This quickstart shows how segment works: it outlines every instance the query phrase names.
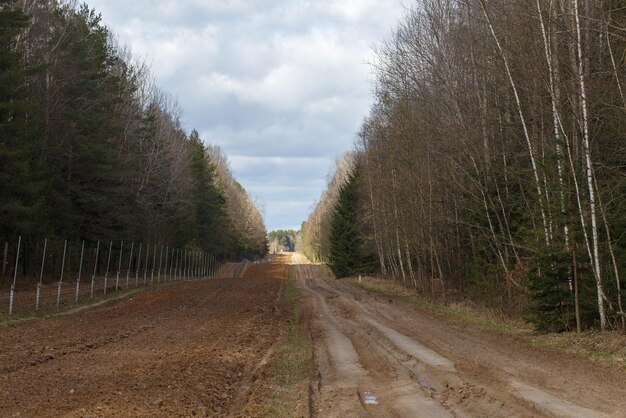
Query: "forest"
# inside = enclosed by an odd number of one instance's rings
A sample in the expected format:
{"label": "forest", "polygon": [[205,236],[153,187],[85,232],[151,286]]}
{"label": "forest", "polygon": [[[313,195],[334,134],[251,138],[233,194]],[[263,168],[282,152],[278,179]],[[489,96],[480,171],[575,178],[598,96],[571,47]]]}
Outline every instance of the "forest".
{"label": "forest", "polygon": [[326,189],[302,229],[302,249],[310,259],[329,263],[336,275],[378,274],[398,281],[435,301],[464,300],[511,317],[524,318],[541,331],[578,331],[589,328],[626,330],[625,297],[626,239],[626,136],[625,93],[626,9],[620,0],[424,0],[412,3],[391,36],[376,48],[374,102],[358,133],[353,150],[337,160]]}
{"label": "forest", "polygon": [[26,256],[29,247],[44,240],[67,240],[78,245],[79,241],[114,240],[139,241],[210,253],[223,259],[239,259],[249,254],[260,255],[266,253],[266,233],[262,215],[255,202],[232,176],[226,156],[219,147],[206,144],[197,131],[185,132],[181,122],[183,112],[176,100],[157,86],[146,63],[132,54],[103,23],[100,15],[86,5],[56,0],[0,0],[0,178],[0,241],[4,246],[5,261],[21,235]]}

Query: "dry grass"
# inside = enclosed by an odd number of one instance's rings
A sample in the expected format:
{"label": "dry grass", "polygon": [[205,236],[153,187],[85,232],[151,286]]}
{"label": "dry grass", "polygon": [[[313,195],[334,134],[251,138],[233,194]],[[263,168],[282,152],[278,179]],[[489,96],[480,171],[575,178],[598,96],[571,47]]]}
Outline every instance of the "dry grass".
{"label": "dry grass", "polygon": [[281,308],[286,310],[286,331],[272,358],[255,385],[254,393],[243,412],[243,416],[266,417],[290,417],[307,415],[308,409],[308,390],[312,344],[308,333],[301,321],[302,311],[298,301],[298,292],[295,286],[295,280],[291,277],[281,289]]}
{"label": "dry grass", "polygon": [[539,334],[533,331],[531,325],[523,321],[503,317],[501,314],[477,307],[470,302],[463,302],[446,305],[431,302],[426,298],[412,290],[408,289],[393,281],[369,277],[365,277],[360,280],[356,278],[352,278],[345,280],[368,292],[390,297],[398,301],[421,308],[430,312],[452,320],[468,323],[522,337],[532,345],[581,355],[593,361],[615,366],[626,368],[626,335],[615,331],[608,332],[588,331],[580,333]]}

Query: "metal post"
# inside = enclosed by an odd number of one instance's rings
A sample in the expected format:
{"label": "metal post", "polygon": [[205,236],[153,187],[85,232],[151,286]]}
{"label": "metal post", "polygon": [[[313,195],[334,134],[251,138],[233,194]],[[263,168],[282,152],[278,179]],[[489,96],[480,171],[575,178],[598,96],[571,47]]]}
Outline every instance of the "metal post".
{"label": "metal post", "polygon": [[108,280],[109,271],[111,258],[112,248],[112,239],[110,242],[110,249],[109,247],[107,266],[104,281],[104,286],[103,293],[105,296],[107,292]]}
{"label": "metal post", "polygon": [[200,267],[201,271],[201,276],[206,277],[206,254],[207,253],[203,252],[201,254],[201,263]]}
{"label": "metal post", "polygon": [[150,284],[153,284],[154,280],[154,275],[156,256],[156,245],[154,245],[153,248],[153,254],[151,270],[151,277]]}
{"label": "metal post", "polygon": [[160,283],[161,272],[163,257],[163,246],[161,246],[160,253],[159,261],[159,265],[157,277],[157,283]]}
{"label": "metal post", "polygon": [[176,260],[174,272],[174,276],[175,280],[179,280],[180,276],[179,270],[180,260],[179,262],[180,254],[180,249],[177,249],[176,252]]}
{"label": "metal post", "polygon": [[79,272],[76,284],[76,288],[75,303],[78,303],[79,295],[80,283],[82,271],[83,256],[84,254],[85,241],[83,240],[82,242],[81,255],[80,259]]}
{"label": "metal post", "polygon": [[94,269],[91,281],[90,298],[93,298],[94,292],[94,288],[97,271],[98,262],[99,254],[100,241],[98,239],[96,252],[95,256]]}
{"label": "metal post", "polygon": [[13,282],[12,285],[10,289],[9,311],[9,315],[12,315],[13,310],[14,294],[16,283],[17,272],[18,268],[19,260],[21,245],[21,234],[18,239],[18,245],[15,265],[14,272]]}
{"label": "metal post", "polygon": [[123,250],[124,242],[122,239],[121,243],[120,254],[119,253],[118,267],[116,277],[115,291],[117,292],[119,287],[119,283],[120,275],[122,260]]}
{"label": "metal post", "polygon": [[67,246],[67,240],[65,240],[64,243],[64,249],[63,253],[62,266],[60,278],[58,285],[56,306],[59,307],[60,303],[61,290],[63,281],[65,263]]}
{"label": "metal post", "polygon": [[130,253],[128,267],[126,277],[126,287],[124,288],[128,289],[129,285],[130,272],[132,265],[132,260],[134,247],[134,243],[135,242],[131,243],[131,251]]}
{"label": "metal post", "polygon": [[35,308],[37,312],[39,309],[40,296],[43,277],[44,268],[46,255],[47,245],[47,237],[44,242],[44,247],[43,251],[42,262],[39,281],[37,285],[36,296],[36,306]]}
{"label": "metal post", "polygon": [[144,270],[143,281],[143,285],[146,285],[147,281],[147,273],[149,257],[149,244],[148,242],[146,249],[146,253]]}
{"label": "metal post", "polygon": [[176,250],[176,254],[174,268],[173,273],[174,273],[173,277],[175,282],[177,278],[178,262],[178,254],[179,250],[177,248]]}
{"label": "metal post", "polygon": [[140,243],[138,258],[136,269],[135,282],[135,286],[137,287],[139,283],[139,274],[140,266],[142,251],[142,243]]}
{"label": "metal post", "polygon": [[166,246],[165,260],[164,273],[164,281],[167,281],[167,276],[168,260],[169,250],[169,246]]}

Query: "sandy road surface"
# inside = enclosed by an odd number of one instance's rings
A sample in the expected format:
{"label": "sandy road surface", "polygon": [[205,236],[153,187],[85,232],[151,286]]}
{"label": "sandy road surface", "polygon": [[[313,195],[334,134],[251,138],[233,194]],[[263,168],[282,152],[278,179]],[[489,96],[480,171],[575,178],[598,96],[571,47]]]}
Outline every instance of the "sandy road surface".
{"label": "sandy road surface", "polygon": [[286,276],[285,265],[278,258],[277,263],[250,268],[251,273],[236,279],[213,279],[176,283],[139,293],[124,301],[83,312],[50,319],[0,327],[0,416],[42,417],[47,416],[143,416],[147,417],[216,416],[235,414],[253,372],[279,335],[280,320],[275,304],[281,284]]}
{"label": "sandy road surface", "polygon": [[428,313],[370,294],[342,281],[322,278],[327,274],[319,265],[293,266],[312,326],[316,364],[318,372],[317,379],[312,386],[312,409],[315,415],[322,417],[400,416],[407,417],[526,417],[549,416],[580,417],[626,417],[626,372],[590,364],[587,360],[561,353],[530,347],[523,341],[475,326],[449,323]]}

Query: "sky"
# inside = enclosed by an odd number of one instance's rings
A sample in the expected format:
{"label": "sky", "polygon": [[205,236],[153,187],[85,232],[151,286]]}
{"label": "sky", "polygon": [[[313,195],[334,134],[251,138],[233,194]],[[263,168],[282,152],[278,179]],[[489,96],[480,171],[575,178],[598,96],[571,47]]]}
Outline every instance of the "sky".
{"label": "sky", "polygon": [[372,103],[372,63],[376,57],[372,49],[390,35],[405,11],[400,0],[87,0],[88,4],[102,14],[103,21],[132,52],[150,65],[158,86],[164,91],[176,97],[184,111],[182,122],[187,131],[198,130],[205,143],[217,144],[226,152],[234,175],[252,197],[261,201],[267,229],[299,229],[323,191],[329,170],[337,157],[352,147],[357,132]]}

